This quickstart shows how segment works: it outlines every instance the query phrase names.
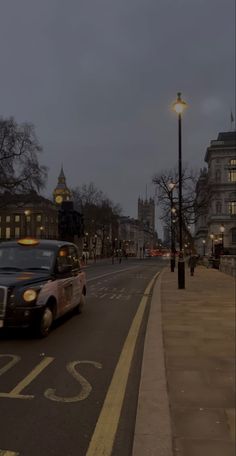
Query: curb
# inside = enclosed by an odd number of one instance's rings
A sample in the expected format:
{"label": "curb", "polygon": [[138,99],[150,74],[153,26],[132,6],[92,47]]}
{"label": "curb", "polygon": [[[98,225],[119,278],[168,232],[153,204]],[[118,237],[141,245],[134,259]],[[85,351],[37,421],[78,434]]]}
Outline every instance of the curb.
{"label": "curb", "polygon": [[151,301],[150,311],[144,345],[144,350],[139,391],[134,437],[132,456],[173,456],[171,424],[165,364],[163,340],[161,309],[161,284],[162,276],[165,271],[165,268],[160,274],[154,286]]}

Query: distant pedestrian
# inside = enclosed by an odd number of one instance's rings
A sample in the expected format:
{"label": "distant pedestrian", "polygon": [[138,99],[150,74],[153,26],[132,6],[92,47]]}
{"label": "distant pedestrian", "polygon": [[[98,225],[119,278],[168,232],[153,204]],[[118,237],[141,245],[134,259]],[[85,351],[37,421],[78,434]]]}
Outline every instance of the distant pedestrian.
{"label": "distant pedestrian", "polygon": [[192,277],[194,274],[194,270],[196,266],[197,262],[197,258],[196,255],[191,254],[189,258],[188,265],[190,269],[190,273]]}

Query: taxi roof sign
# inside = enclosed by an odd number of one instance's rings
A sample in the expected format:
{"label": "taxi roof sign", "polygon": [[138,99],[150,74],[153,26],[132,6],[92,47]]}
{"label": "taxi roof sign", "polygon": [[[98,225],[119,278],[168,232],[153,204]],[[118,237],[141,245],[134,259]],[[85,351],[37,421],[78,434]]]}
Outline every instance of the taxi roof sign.
{"label": "taxi roof sign", "polygon": [[39,244],[39,240],[34,238],[22,238],[24,239],[19,239],[17,242],[18,244],[26,246],[32,246],[37,245]]}

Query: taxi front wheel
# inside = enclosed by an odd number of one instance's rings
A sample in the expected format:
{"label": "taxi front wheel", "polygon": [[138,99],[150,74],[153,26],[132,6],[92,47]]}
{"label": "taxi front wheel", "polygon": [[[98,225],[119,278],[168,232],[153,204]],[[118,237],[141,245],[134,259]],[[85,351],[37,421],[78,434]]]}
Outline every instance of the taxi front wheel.
{"label": "taxi front wheel", "polygon": [[53,321],[53,312],[51,308],[47,306],[45,307],[38,325],[38,332],[40,337],[45,337],[49,334]]}

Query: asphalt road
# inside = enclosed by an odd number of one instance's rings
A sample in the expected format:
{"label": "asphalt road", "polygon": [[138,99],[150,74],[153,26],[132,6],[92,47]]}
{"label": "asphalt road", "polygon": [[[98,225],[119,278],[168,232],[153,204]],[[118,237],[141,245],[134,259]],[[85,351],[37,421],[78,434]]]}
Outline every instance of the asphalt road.
{"label": "asphalt road", "polygon": [[[113,265],[109,262],[100,262],[86,267],[88,285],[86,305],[81,315],[69,315],[58,323],[46,339],[37,339],[26,333],[18,332],[0,333],[0,450],[11,451],[7,456],[73,456],[100,455],[88,450],[93,435],[96,445],[95,426],[104,411],[104,400],[114,377],[116,377],[118,394],[117,402],[123,403],[120,411],[109,416],[109,405],[106,409],[100,425],[105,427],[118,420],[118,426],[113,445],[112,456],[130,456],[132,447],[144,339],[149,307],[150,295],[147,299],[147,305],[140,321],[140,327],[131,364],[123,359],[123,370],[130,364],[129,376],[125,391],[124,399],[119,399],[122,380],[122,368],[113,376],[135,317],[146,288],[156,272],[166,265],[166,261],[155,259],[136,260],[129,259]],[[128,348],[132,342],[127,341]]]}

